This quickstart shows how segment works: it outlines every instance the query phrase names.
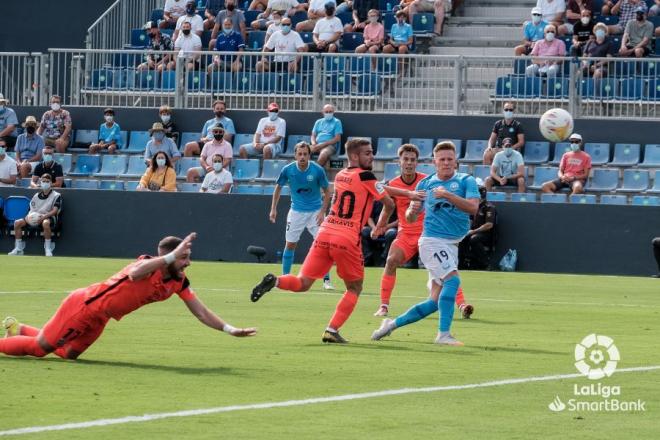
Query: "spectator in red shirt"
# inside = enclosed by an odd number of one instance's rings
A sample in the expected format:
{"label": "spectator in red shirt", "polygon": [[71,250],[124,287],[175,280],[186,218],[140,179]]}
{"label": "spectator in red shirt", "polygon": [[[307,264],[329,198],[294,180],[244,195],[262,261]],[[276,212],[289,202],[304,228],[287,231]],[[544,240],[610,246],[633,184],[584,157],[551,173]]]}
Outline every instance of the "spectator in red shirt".
{"label": "spectator in red shirt", "polygon": [[574,132],[569,138],[572,151],[567,152],[562,156],[558,173],[558,178],[544,183],[541,190],[545,193],[552,193],[567,188],[571,189],[572,194],[579,194],[584,193],[584,189],[591,167],[591,159],[590,155],[582,150],[582,136]]}

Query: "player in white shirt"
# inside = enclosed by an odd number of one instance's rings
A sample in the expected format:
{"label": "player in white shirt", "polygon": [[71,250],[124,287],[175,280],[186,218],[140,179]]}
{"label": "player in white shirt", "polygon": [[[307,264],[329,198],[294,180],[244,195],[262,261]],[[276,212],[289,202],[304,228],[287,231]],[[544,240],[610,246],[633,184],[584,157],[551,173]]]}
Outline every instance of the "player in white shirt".
{"label": "player in white shirt", "polygon": [[[202,47],[201,39],[191,31],[191,23],[187,22],[183,22],[181,29],[181,34],[177,39],[175,43],[175,49],[178,53],[177,60],[184,61],[188,70],[196,70],[199,68],[200,54],[191,54],[191,52],[196,52],[201,51]],[[170,61],[169,66],[170,70],[174,69],[176,61]]]}
{"label": "player in white shirt", "polygon": [[282,143],[286,133],[286,121],[279,117],[279,107],[277,103],[273,102],[267,107],[268,116],[260,120],[252,143],[241,145],[239,151],[240,158],[256,157],[261,156],[265,159],[269,159],[276,158],[282,151]]}
{"label": "player in white shirt", "polygon": [[187,0],[186,5],[186,14],[179,17],[176,23],[175,31],[172,38],[175,42],[180,34],[181,27],[184,22],[188,22],[191,23],[192,34],[193,33],[201,37],[204,30],[204,21],[202,17],[197,14],[196,8],[194,0]]}
{"label": "player in white shirt", "polygon": [[343,32],[343,26],[340,19],[334,16],[335,12],[335,6],[331,3],[327,3],[325,6],[325,12],[326,16],[316,22],[313,32],[313,37],[314,43],[310,43],[308,48],[310,52],[338,52],[339,40]]}
{"label": "player in white shirt", "polygon": [[[291,19],[285,16],[281,23],[281,30],[273,33],[264,46],[263,52],[273,52],[278,53],[287,52],[291,53],[296,52],[305,52],[307,48],[299,34],[291,29]],[[298,71],[299,57],[288,55],[277,55],[268,57],[264,56],[256,65],[256,72],[270,71],[287,72],[294,73]]]}
{"label": "player in white shirt", "polygon": [[224,160],[223,156],[219,154],[215,154],[212,159],[213,161],[213,167],[214,171],[206,174],[200,189],[200,192],[215,194],[225,194],[229,192],[233,183],[233,178],[230,172],[223,168],[223,164]]}

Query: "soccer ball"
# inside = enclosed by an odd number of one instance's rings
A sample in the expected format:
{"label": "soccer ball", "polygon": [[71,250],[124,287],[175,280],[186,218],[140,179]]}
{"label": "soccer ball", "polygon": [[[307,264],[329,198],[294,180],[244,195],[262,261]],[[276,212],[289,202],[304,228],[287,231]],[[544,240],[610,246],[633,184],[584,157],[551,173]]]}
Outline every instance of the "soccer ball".
{"label": "soccer ball", "polygon": [[554,108],[545,112],[540,119],[539,124],[539,128],[542,135],[548,140],[552,142],[561,142],[568,138],[573,133],[574,123],[571,114],[565,110],[560,108]]}
{"label": "soccer ball", "polygon": [[35,212],[31,212],[26,216],[26,219],[27,223],[31,226],[38,226],[41,215],[39,213]]}

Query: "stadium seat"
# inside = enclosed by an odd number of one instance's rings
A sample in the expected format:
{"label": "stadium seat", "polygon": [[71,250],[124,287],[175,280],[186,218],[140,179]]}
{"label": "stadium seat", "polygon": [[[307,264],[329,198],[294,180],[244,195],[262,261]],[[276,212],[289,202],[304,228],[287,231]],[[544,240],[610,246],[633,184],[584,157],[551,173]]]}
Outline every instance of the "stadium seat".
{"label": "stadium seat", "polygon": [[186,144],[190,142],[195,142],[199,141],[200,133],[192,132],[182,132],[179,139],[180,141],[180,150],[183,150]]}
{"label": "stadium seat", "polygon": [[[389,181],[399,176],[400,174],[400,167],[398,163],[397,163],[387,162],[389,163],[385,163],[384,170],[384,176],[383,180],[385,181]],[[419,165],[418,167],[418,172],[419,170]]]}
{"label": "stadium seat", "polygon": [[233,181],[247,181],[256,179],[259,175],[259,171],[260,159],[237,159],[233,161]]}
{"label": "stadium seat", "polygon": [[539,97],[541,93],[542,78],[538,77],[533,77],[521,76],[519,77],[508,76],[498,78],[496,84],[496,96],[502,98],[514,97],[515,98],[528,98]]}
{"label": "stadium seat", "polygon": [[395,12],[388,12],[383,14],[382,15],[382,22],[384,26],[386,35],[389,35],[390,31],[392,27],[396,22]]}
{"label": "stadium seat", "polygon": [[164,15],[164,10],[162,9],[153,9],[151,13],[151,21],[157,22],[163,19]]}
{"label": "stadium seat", "polygon": [[436,173],[436,168],[434,164],[430,163],[419,163],[416,168],[417,172],[429,175]]}
{"label": "stadium seat", "polygon": [[603,23],[609,26],[617,24],[619,21],[619,17],[615,15],[599,15],[596,21],[599,22]]}
{"label": "stadium seat", "polygon": [[201,183],[182,182],[177,185],[179,191],[182,192],[195,193],[199,192],[201,187]]}
{"label": "stadium seat", "polygon": [[586,187],[587,191],[608,192],[616,189],[618,185],[619,171],[614,169],[594,169],[593,174]]}
{"label": "stadium seat", "polygon": [[398,65],[397,58],[393,57],[379,57],[377,60],[377,68],[378,74],[382,77],[390,77],[388,78],[396,77],[398,70]]}
{"label": "stadium seat", "polygon": [[124,149],[120,150],[123,153],[144,153],[146,149],[146,144],[150,141],[150,136],[148,131],[131,131],[129,139],[129,143]]}
{"label": "stadium seat", "polygon": [[[660,100],[660,79],[651,79],[647,81],[647,86],[643,93],[644,100],[656,101]],[[656,50],[657,54],[655,55],[660,55],[660,42],[656,41]]]}
{"label": "stadium seat", "polygon": [[524,161],[526,165],[534,165],[544,163],[548,161],[549,155],[549,142],[543,141],[531,141],[525,143],[524,152]]}
{"label": "stadium seat", "polygon": [[514,202],[536,202],[536,194],[534,193],[512,193],[511,196],[511,201]]}
{"label": "stadium seat", "polygon": [[102,159],[101,169],[98,173],[94,173],[94,177],[116,177],[122,175],[126,171],[128,160],[128,156],[124,155],[105,155]]}
{"label": "stadium seat", "polygon": [[427,160],[431,158],[434,146],[433,139],[423,138],[410,138],[409,143],[417,146],[420,152],[419,160]]}
{"label": "stadium seat", "polygon": [[71,170],[72,164],[72,155],[70,154],[56,153],[53,156],[54,160],[62,166],[63,172],[66,176]]}
{"label": "stadium seat", "polygon": [[22,219],[28,214],[30,207],[30,199],[23,196],[9,196],[4,202],[3,214],[6,221],[7,234],[13,234],[13,227],[15,220]]}
{"label": "stadium seat", "polygon": [[557,77],[553,78],[548,78],[546,86],[542,90],[541,97],[551,99],[567,99],[569,96],[569,79],[562,77]]}
{"label": "stadium seat", "polygon": [[615,195],[603,194],[605,195],[601,195],[600,202],[601,204],[618,205],[626,205],[627,203],[627,196],[621,195]]}
{"label": "stadium seat", "polygon": [[565,194],[554,194],[542,193],[540,199],[541,203],[566,203],[567,199],[567,195]]}
{"label": "stadium seat", "polygon": [[238,185],[240,186],[235,186],[232,192],[234,194],[243,194],[256,195],[260,195],[264,194],[264,188],[260,185]]}
{"label": "stadium seat", "polygon": [[113,76],[114,70],[107,68],[105,69],[98,69],[93,71],[91,76],[90,81],[89,87],[93,89],[100,90],[105,90],[111,88],[113,83]]}
{"label": "stadium seat", "polygon": [[571,151],[570,148],[570,143],[566,142],[555,143],[554,154],[553,160],[549,162],[550,165],[554,165],[556,166],[560,164],[561,158],[562,157],[564,153]]}
{"label": "stadium seat", "polygon": [[473,170],[473,177],[481,179],[484,183],[490,174],[490,170],[491,166],[489,165],[476,165]]}
{"label": "stadium seat", "polygon": [[400,3],[393,1],[395,0],[379,0],[379,10],[383,12],[391,12],[394,6],[396,6]]}
{"label": "stadium seat", "polygon": [[[357,96],[379,96],[381,91],[381,81],[379,75],[375,74],[363,74],[358,76],[357,91],[352,95]],[[366,57],[362,59],[365,64],[368,64],[369,60]]]}
{"label": "stadium seat", "polygon": [[347,32],[342,35],[341,40],[341,50],[344,52],[354,52],[357,47],[364,43],[364,38],[362,33],[358,32]]}
{"label": "stadium seat", "polygon": [[470,165],[461,163],[458,167],[458,171],[459,173],[468,174],[472,174],[471,168]]}
{"label": "stadium seat", "polygon": [[336,17],[340,19],[342,26],[346,26],[348,24],[352,22],[352,12],[350,11],[344,11],[337,14],[336,13]]}
{"label": "stadium seat", "polygon": [[488,192],[487,195],[487,200],[491,202],[498,202],[507,201],[507,193],[503,192]]}
{"label": "stadium seat", "polygon": [[413,15],[412,26],[414,34],[428,34],[433,33],[434,29],[434,14],[425,12]]}
{"label": "stadium seat", "polygon": [[[252,22],[257,19],[257,17],[261,12],[262,11],[254,10],[247,10],[247,8],[244,8],[244,14],[245,19],[246,27],[250,28],[249,27]],[[243,8],[239,8],[237,5],[237,9],[243,9]]]}
{"label": "stadium seat", "polygon": [[139,155],[131,155],[128,159],[128,163],[127,170],[120,176],[125,178],[130,177],[141,177],[146,170],[146,165],[143,156]]}
{"label": "stadium seat", "polygon": [[628,169],[624,170],[622,186],[615,191],[620,192],[636,193],[643,192],[647,190],[649,186],[649,173],[645,170]]}
{"label": "stadium seat", "polygon": [[131,29],[131,37],[130,44],[136,48],[141,47],[146,47],[149,43],[149,38],[145,30],[141,29]]}
{"label": "stadium seat", "polygon": [[289,135],[287,138],[287,142],[285,152],[280,155],[280,157],[289,158],[294,158],[294,153],[295,145],[300,142],[305,142],[310,143],[312,138],[308,135]]}
{"label": "stadium seat", "polygon": [[154,71],[145,70],[143,71],[135,71],[135,78],[133,82],[133,88],[137,90],[153,90],[157,88],[159,75],[155,74]]}
{"label": "stadium seat", "polygon": [[187,173],[190,168],[199,166],[199,158],[195,157],[183,157],[177,162],[178,170],[177,175],[177,179],[186,179]]}
{"label": "stadium seat", "polygon": [[660,170],[655,170],[654,174],[653,185],[650,189],[647,190],[647,193],[656,194],[660,194]]}
{"label": "stadium seat", "polygon": [[540,190],[544,183],[558,178],[558,167],[536,167],[532,185],[529,185],[529,189]]}
{"label": "stadium seat", "polygon": [[642,167],[647,167],[660,168],[660,144],[646,144],[644,151],[644,161],[638,165]]}
{"label": "stadium seat", "polygon": [[124,189],[124,182],[120,180],[103,180],[101,181],[100,181],[98,189],[105,190],[116,190],[123,191]]}
{"label": "stadium seat", "polygon": [[31,178],[18,178],[15,183],[16,187],[25,188],[29,188],[31,183]]}
{"label": "stadium seat", "polygon": [[592,78],[582,80],[579,88],[581,96],[588,99],[609,100],[613,99],[617,96],[619,83],[618,79],[612,78],[606,78],[596,81]]}
{"label": "stadium seat", "polygon": [[238,155],[239,150],[241,145],[250,144],[253,142],[254,136],[253,134],[244,134],[240,133],[242,134],[237,134],[234,136],[234,140],[233,149],[235,155]]}
{"label": "stadium seat", "polygon": [[158,73],[159,79],[157,82],[158,86],[153,88],[158,91],[171,92],[175,90],[177,85],[176,82],[176,72],[173,70],[165,70],[165,71]]}
{"label": "stadium seat", "polygon": [[642,79],[638,78],[628,78],[622,80],[619,84],[618,90],[616,95],[617,99],[624,100],[640,100],[643,92],[645,83]]}
{"label": "stadium seat", "polygon": [[609,162],[610,158],[610,145],[607,143],[585,143],[584,147],[584,151],[590,155],[592,160],[592,165],[603,165]]}
{"label": "stadium seat", "polygon": [[614,156],[612,162],[608,165],[619,166],[630,166],[639,164],[640,154],[640,144],[615,144]]}
{"label": "stadium seat", "polygon": [[399,148],[402,144],[402,138],[379,138],[378,140],[375,157],[378,159],[385,159],[385,160],[397,158],[398,157],[397,152]]}
{"label": "stadium seat", "polygon": [[135,191],[139,183],[139,181],[126,181],[124,187],[126,191]]}
{"label": "stadium seat", "polygon": [[92,155],[82,154],[77,157],[77,160],[73,171],[68,174],[74,176],[89,176],[94,174],[98,172],[100,168],[100,164],[101,156],[97,155]]}
{"label": "stadium seat", "polygon": [[206,88],[206,72],[198,71],[194,71],[192,72],[188,72],[186,79],[187,79],[187,90],[190,92],[204,92]]}
{"label": "stadium seat", "polygon": [[74,147],[79,148],[83,148],[87,150],[90,144],[98,142],[98,130],[88,130],[80,129],[75,131]]}
{"label": "stadium seat", "polygon": [[345,96],[350,94],[351,84],[351,77],[347,74],[340,73],[338,74],[332,74],[324,75],[325,83],[325,87],[326,95],[331,96]]}
{"label": "stadium seat", "polygon": [[569,195],[569,199],[570,203],[577,204],[596,204],[596,195],[590,194],[579,194],[575,195]]}
{"label": "stadium seat", "polygon": [[639,206],[660,206],[660,197],[656,196],[633,196],[632,201],[632,205]]}
{"label": "stadium seat", "polygon": [[296,25],[301,22],[307,20],[307,15],[306,11],[296,11],[294,15],[290,17],[292,24],[292,29],[295,29]]}
{"label": "stadium seat", "polygon": [[466,154],[462,161],[465,162],[482,162],[485,149],[486,149],[488,141],[486,140],[467,140]]}
{"label": "stadium seat", "polygon": [[371,72],[371,60],[369,57],[360,55],[362,56],[349,57],[349,67],[347,73],[354,75],[359,75],[365,73]]}
{"label": "stadium seat", "polygon": [[305,44],[308,44],[313,43],[313,33],[311,32],[301,32],[299,33],[301,37],[301,38]]}
{"label": "stadium seat", "polygon": [[98,189],[99,187],[99,182],[98,180],[90,179],[75,179],[73,180],[72,181],[71,188],[74,189]]}
{"label": "stadium seat", "polygon": [[289,162],[286,160],[263,160],[262,172],[260,177],[254,179],[259,182],[275,182],[279,176],[282,169]]}

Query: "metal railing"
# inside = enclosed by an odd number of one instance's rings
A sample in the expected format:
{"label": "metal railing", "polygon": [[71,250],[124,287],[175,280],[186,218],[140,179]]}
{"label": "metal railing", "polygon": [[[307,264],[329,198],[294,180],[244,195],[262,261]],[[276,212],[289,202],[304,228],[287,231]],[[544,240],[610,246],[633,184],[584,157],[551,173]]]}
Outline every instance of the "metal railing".
{"label": "metal railing", "polygon": [[131,33],[133,29],[139,29],[150,19],[153,9],[163,8],[164,0],[117,0],[87,29],[86,44],[86,49],[121,49],[131,38]]}
{"label": "metal railing", "polygon": [[47,64],[44,57],[41,53],[0,53],[0,91],[9,102],[13,105],[42,105],[46,95],[47,86],[46,75]]}

